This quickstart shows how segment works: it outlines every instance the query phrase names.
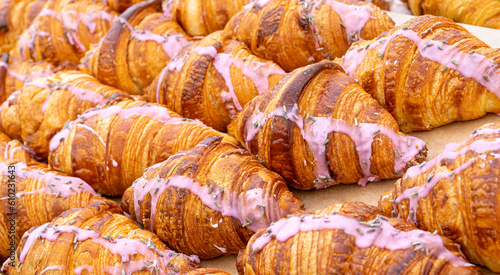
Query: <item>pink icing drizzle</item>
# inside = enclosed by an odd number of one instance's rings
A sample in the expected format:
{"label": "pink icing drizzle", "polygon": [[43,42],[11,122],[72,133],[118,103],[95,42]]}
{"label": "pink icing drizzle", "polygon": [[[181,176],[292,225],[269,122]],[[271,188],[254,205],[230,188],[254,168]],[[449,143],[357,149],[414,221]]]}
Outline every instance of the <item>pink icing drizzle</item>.
{"label": "pink icing drizzle", "polygon": [[[378,55],[384,54],[387,46],[394,38],[401,35],[411,40],[415,43],[420,55],[449,68],[459,71],[464,77],[474,79],[497,96],[500,97],[500,71],[497,64],[492,60],[481,54],[475,53],[466,53],[458,48],[439,41],[427,39],[422,39],[415,31],[399,29],[387,37],[380,37],[367,48],[370,49],[378,48]],[[355,78],[357,69],[367,54],[367,50],[363,49],[359,51],[357,47],[354,47],[346,53],[341,65],[350,77]]]}
{"label": "pink icing drizzle", "polygon": [[[171,62],[167,65],[167,69],[168,71],[172,71],[177,70],[175,71],[180,72],[182,69],[188,56],[192,53],[190,52],[185,56],[183,57],[174,57]],[[206,46],[208,47],[196,47],[191,51],[195,52],[199,55],[208,55],[213,57],[214,59],[217,54],[217,50],[215,47],[211,46]]]}
{"label": "pink icing drizzle", "polygon": [[26,81],[25,80],[25,77],[22,75],[16,72],[12,71],[8,69],[8,64],[4,62],[0,61],[0,68],[2,67],[6,69],[7,73],[11,76],[17,79],[22,82]]}
{"label": "pink icing drizzle", "polygon": [[90,265],[83,265],[81,266],[80,266],[74,269],[74,273],[78,275],[79,275],[84,271],[82,270],[86,270],[90,275],[92,271],[92,266]]}
{"label": "pink icing drizzle", "polygon": [[270,1],[268,0],[252,0],[252,2],[243,6],[243,9],[250,9],[254,7],[256,4],[259,7],[264,7]]}
{"label": "pink icing drizzle", "polygon": [[245,141],[248,149],[248,142],[252,140],[259,131],[261,127],[267,123],[267,120],[276,116],[280,117],[284,117],[292,121],[300,128],[302,136],[306,141],[312,150],[315,159],[316,167],[315,173],[316,177],[316,188],[324,188],[334,184],[334,180],[331,178],[326,160],[326,147],[329,142],[328,135],[333,132],[343,133],[349,136],[355,144],[358,153],[360,166],[365,176],[357,182],[364,187],[367,182],[376,180],[378,177],[370,172],[371,163],[370,159],[372,152],[372,144],[376,136],[380,134],[390,138],[395,149],[394,170],[399,171],[405,167],[407,162],[413,159],[425,145],[423,141],[415,137],[401,135],[382,125],[363,123],[353,126],[342,120],[329,117],[318,117],[310,118],[309,116],[304,124],[304,119],[299,112],[296,104],[285,112],[283,107],[278,107],[272,112],[266,115],[255,109],[251,116],[247,121],[245,126],[246,136]]}
{"label": "pink icing drizzle", "polygon": [[172,15],[172,9],[174,1],[175,0],[163,0],[162,3],[162,7],[163,13],[167,18],[168,20],[172,20],[173,16]]}
{"label": "pink icing drizzle", "polygon": [[284,242],[302,232],[318,231],[323,230],[341,230],[350,235],[355,237],[355,245],[359,248],[363,249],[373,246],[380,248],[392,250],[418,250],[428,248],[431,253],[438,257],[446,260],[455,266],[473,266],[451,252],[444,246],[442,238],[438,235],[434,235],[428,232],[416,229],[409,231],[400,231],[394,228],[389,222],[378,218],[374,220],[378,226],[373,226],[362,224],[354,219],[339,215],[330,215],[322,216],[309,215],[300,217],[292,217],[281,220],[270,226],[268,232],[256,239],[252,246],[253,252],[258,252],[264,248],[273,238],[280,242]]}
{"label": "pink icing drizzle", "polygon": [[165,66],[160,73],[157,81],[156,92],[156,102],[159,103],[160,103],[160,92],[161,84],[163,83],[166,73],[168,69],[168,66]]}
{"label": "pink icing drizzle", "polygon": [[59,270],[61,273],[62,271],[64,267],[65,266],[60,265],[56,265],[54,266],[50,266],[44,269],[41,273],[42,274],[43,274],[47,271],[52,270]]}

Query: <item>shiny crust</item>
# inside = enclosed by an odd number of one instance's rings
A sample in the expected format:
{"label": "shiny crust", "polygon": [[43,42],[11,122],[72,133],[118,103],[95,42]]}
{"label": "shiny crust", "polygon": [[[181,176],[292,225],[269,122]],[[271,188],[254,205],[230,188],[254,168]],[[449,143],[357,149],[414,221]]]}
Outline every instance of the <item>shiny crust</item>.
{"label": "shiny crust", "polygon": [[[254,241],[265,233],[266,229],[261,229],[253,236],[247,246],[246,250],[241,251],[237,259],[237,266],[239,274],[370,274],[483,274],[478,267],[456,267],[447,261],[418,250],[409,249],[399,250],[388,250],[373,246],[366,248],[359,248],[355,245],[353,237],[341,230],[324,230],[308,232],[301,232],[283,243],[274,239],[269,243],[258,253],[254,253],[251,248]],[[346,216],[360,221],[368,221],[374,219],[382,212],[378,209],[360,202],[348,202],[341,205],[335,205],[314,213],[318,215],[330,214],[335,211],[340,215]],[[409,231],[415,227],[399,219],[390,219],[390,224],[400,231]],[[446,247],[456,255],[461,255],[456,246],[448,238],[443,238]]]}
{"label": "shiny crust", "polygon": [[[365,57],[355,72],[354,78],[358,79],[362,87],[396,118],[401,130],[405,132],[428,130],[457,121],[463,121],[475,119],[484,116],[487,112],[500,113],[500,99],[474,79],[464,77],[457,71],[453,69],[445,70],[443,65],[422,56],[415,43],[411,40],[401,36],[397,36],[388,44],[382,59],[378,54],[377,48],[369,49]],[[500,67],[500,51],[489,47],[462,27],[450,20],[441,17],[429,16],[420,16],[412,19],[399,26],[395,29],[378,37],[388,36],[395,31],[405,28],[417,33],[421,38],[442,41],[446,40],[448,45],[455,47],[466,53],[472,50],[491,59]],[[356,43],[354,51],[369,44],[379,43],[374,40]]]}
{"label": "shiny crust", "polygon": [[[247,9],[243,9],[232,18],[225,27],[226,30],[231,31],[238,40],[244,42],[256,56],[272,60],[288,72],[303,66],[320,61],[326,57],[331,58],[341,57],[346,52],[353,41],[349,39],[349,35],[341,24],[341,20],[337,13],[327,5],[322,5],[320,10],[316,11],[314,17],[314,25],[323,41],[322,45],[317,46],[310,22],[302,16],[303,9],[299,1],[277,0],[271,0],[262,8],[255,7]],[[369,6],[375,10],[373,14],[377,19],[369,19],[359,35],[363,39],[372,39],[381,33],[390,29],[394,26],[394,22],[375,5],[359,1],[349,0],[343,0],[338,2],[362,6]],[[322,48],[324,50],[316,50]]]}
{"label": "shiny crust", "polygon": [[[4,103],[0,109],[0,130],[12,138],[21,140],[34,151],[36,157],[43,159],[47,159],[49,151],[49,143],[51,139],[64,125],[68,121],[74,120],[87,109],[97,106],[98,104],[93,102],[81,99],[67,89],[59,88],[60,89],[43,88],[33,85],[27,85],[20,90],[20,93]],[[92,77],[81,72],[75,71],[63,71],[42,79],[38,79],[37,82],[56,87],[64,87],[66,84],[87,90],[87,97],[91,93],[103,98],[104,102],[113,95],[126,95],[118,90],[100,83]],[[80,91],[75,93],[82,94]]]}
{"label": "shiny crust", "polygon": [[23,144],[18,140],[12,139],[3,133],[0,132],[0,161],[14,160],[18,160],[25,163],[36,162],[34,159],[32,159],[30,154],[25,148]]}
{"label": "shiny crust", "polygon": [[[51,194],[42,193],[20,196],[15,198],[15,204],[7,203],[7,199],[13,187],[8,185],[10,173],[6,170],[1,172],[0,196],[2,199],[0,205],[2,216],[0,220],[0,258],[2,262],[8,257],[10,242],[15,241],[18,245],[22,235],[33,226],[38,226],[51,221],[65,211],[71,209],[78,207],[83,207],[97,201],[106,201],[107,199],[92,194],[88,192],[82,192],[76,193],[68,197],[57,197]],[[15,194],[37,190],[47,185],[43,178],[36,177],[30,178],[15,177]],[[64,174],[51,170],[40,164],[34,163],[30,163],[25,171],[42,172],[40,173],[51,172],[61,176],[65,176]],[[12,216],[13,211],[15,214],[15,230],[11,230],[9,220]],[[17,161],[9,161],[2,164],[9,165],[17,163]],[[14,239],[9,237],[14,235]]]}
{"label": "shiny crust", "polygon": [[445,17],[453,20],[459,23],[463,23],[473,25],[498,29],[500,29],[500,2],[497,0],[463,0],[459,1],[449,0],[407,0],[412,13],[417,16],[419,15],[428,14]]}
{"label": "shiny crust", "polygon": [[[23,264],[16,268],[6,264],[7,274],[38,274],[46,268],[53,266],[62,266],[63,268],[60,274],[75,274],[75,268],[87,265],[91,266],[92,274],[108,274],[110,266],[119,269],[127,269],[127,263],[133,266],[133,262],[143,262],[149,260],[158,264],[158,256],[153,254],[155,258],[147,257],[138,251],[134,254],[129,256],[129,261],[125,262],[117,255],[118,251],[113,252],[94,242],[90,239],[79,241],[76,250],[74,242],[75,232],[66,232],[59,235],[55,241],[37,239],[31,247]],[[132,239],[136,241],[144,240],[151,241],[160,252],[170,249],[159,240],[157,236],[150,232],[139,228],[134,222],[122,215],[120,207],[115,202],[107,201],[108,202],[93,203],[84,208],[77,208],[64,212],[50,223],[48,227],[66,225],[72,221],[71,225],[82,230],[88,225],[90,231],[98,232],[101,237],[113,236],[115,240],[119,234],[122,239]],[[184,255],[178,254],[173,256],[168,265],[160,266],[162,272],[186,273],[199,265]],[[27,239],[23,238],[15,254],[19,255],[25,245]],[[150,274],[150,267],[141,272],[133,272],[137,274]],[[15,267],[18,263],[20,258],[16,257]],[[129,271],[138,270],[140,266]],[[168,254],[163,257],[170,257]]]}
{"label": "shiny crust", "polygon": [[[178,175],[187,176],[202,186],[215,186],[212,190],[217,190],[222,186],[226,198],[236,201],[245,196],[246,192],[259,188],[263,190],[262,196],[266,198],[265,217],[261,218],[261,211],[259,207],[238,203],[236,208],[232,206],[233,211],[240,210],[255,212],[257,217],[267,226],[272,222],[303,209],[303,204],[301,200],[290,192],[283,178],[277,174],[268,170],[254,157],[245,150],[227,142],[223,142],[221,137],[213,136],[205,140],[192,149],[185,151],[173,156],[159,166],[149,169],[144,175],[142,179],[153,180],[158,176],[162,179],[170,178]],[[140,201],[140,209],[141,223],[146,228],[152,227],[154,232],[171,247],[180,252],[187,254],[195,254],[204,259],[214,258],[223,255],[236,254],[243,249],[253,233],[250,229],[243,227],[239,220],[230,216],[223,216],[221,212],[212,209],[201,201],[198,196],[183,188],[169,187],[158,199],[154,219],[150,220],[152,197],[150,192]],[[134,196],[134,187],[131,187],[123,194],[121,207],[135,219],[136,215],[134,208],[138,198]]]}
{"label": "shiny crust", "polygon": [[201,268],[194,270],[187,273],[189,275],[203,275],[207,274],[220,275],[229,275],[229,273],[225,272],[225,271],[213,268]]}
{"label": "shiny crust", "polygon": [[[401,179],[396,182],[393,190],[382,194],[379,205],[385,213],[390,215],[393,210],[405,220],[409,215],[409,204],[407,198],[395,206],[390,202],[400,196],[405,190],[426,184],[430,174],[434,174],[443,172],[448,174],[455,169],[469,161],[474,161],[471,165],[452,179],[448,178],[441,179],[425,198],[419,199],[415,217],[418,227],[424,230],[432,231],[436,230],[441,235],[449,238],[460,245],[462,251],[471,262],[486,266],[494,272],[500,272],[500,241],[497,237],[500,231],[500,191],[498,185],[498,176],[500,172],[500,159],[494,155],[500,153],[492,144],[498,144],[499,132],[495,130],[495,133],[479,135],[468,140],[461,148],[478,141],[491,142],[492,149],[481,154],[471,150],[455,159],[445,159],[429,170],[413,178]],[[480,128],[485,129],[500,129],[500,124],[490,124]]]}
{"label": "shiny crust", "polygon": [[[236,137],[242,144],[246,144],[247,123],[252,117],[252,113],[257,110],[263,113],[269,113],[286,104],[289,109],[296,103],[303,119],[309,116],[320,117],[331,117],[335,119],[341,119],[352,125],[359,123],[373,123],[385,126],[398,133],[398,126],[392,117],[352,79],[346,76],[340,66],[333,62],[325,61],[302,68],[296,70],[285,77],[268,92],[255,98],[238,114],[228,127],[229,133]],[[292,121],[283,117],[276,117],[260,127],[259,131],[246,147],[252,154],[256,155],[270,169],[280,174],[287,179],[291,186],[301,189],[315,189],[314,179],[315,160],[311,150],[301,134],[300,128]],[[355,145],[349,136],[339,133],[329,133],[326,152],[326,158],[330,175],[335,180],[334,184],[345,183],[354,183],[361,179],[363,175]],[[382,179],[393,178],[398,176],[394,168],[394,158],[391,140],[384,136],[380,136],[381,142],[372,143],[371,172]],[[423,153],[407,164],[409,165],[422,162],[426,154]]]}
{"label": "shiny crust", "polygon": [[[204,47],[214,47],[217,53],[229,54],[245,64],[256,62],[263,63],[262,67],[267,66],[278,66],[271,61],[256,57],[250,51],[243,43],[233,40],[230,33],[223,31],[218,31],[209,35],[200,41],[187,46],[176,56],[176,60],[184,60],[181,71],[166,69],[164,76],[159,75],[145,91],[148,101],[161,103],[185,117],[199,120],[219,131],[226,131],[227,126],[238,110],[231,98],[224,100],[221,93],[229,93],[226,81],[213,65],[214,59],[211,55],[201,55],[193,51],[197,48]],[[230,76],[234,91],[240,105],[243,106],[260,93],[250,78],[245,76],[242,70],[232,65],[230,72]],[[267,77],[269,82],[268,89],[273,86],[284,76],[274,73]],[[255,66],[248,70],[263,70]]]}
{"label": "shiny crust", "polygon": [[[165,160],[172,155],[182,150],[193,147],[204,139],[212,135],[220,135],[230,142],[236,143],[235,139],[228,135],[219,132],[198,122],[185,119],[180,123],[172,124],[165,123],[140,114],[131,116],[127,118],[123,118],[115,114],[104,119],[99,115],[86,119],[82,124],[91,128],[93,132],[83,127],[71,126],[69,134],[51,154],[49,158],[50,166],[55,169],[80,178],[86,181],[99,193],[114,196],[120,196],[138,178],[143,174],[145,168]],[[125,100],[112,106],[124,109],[130,109],[136,107],[146,106],[146,102]],[[158,105],[153,105],[160,108],[171,117],[180,118],[178,114]],[[116,160],[116,168],[112,163]]]}

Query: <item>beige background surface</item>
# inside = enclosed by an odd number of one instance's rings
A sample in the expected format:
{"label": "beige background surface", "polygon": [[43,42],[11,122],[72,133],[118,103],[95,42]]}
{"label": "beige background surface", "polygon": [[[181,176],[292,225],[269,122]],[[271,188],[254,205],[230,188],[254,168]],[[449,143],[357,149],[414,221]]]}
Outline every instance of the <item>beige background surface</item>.
{"label": "beige background surface", "polygon": [[[388,180],[379,182],[370,183],[364,188],[357,185],[348,185],[334,186],[327,189],[308,191],[291,190],[304,201],[306,208],[313,209],[321,209],[336,203],[342,203],[348,201],[360,201],[374,205],[378,205],[378,200],[382,193],[391,189],[395,180]],[[485,124],[493,122],[500,122],[500,117],[492,114],[483,118],[472,121],[464,122],[457,122],[426,132],[419,132],[411,134],[422,139],[427,143],[428,149],[428,160],[441,151],[445,144],[453,142],[460,142],[466,139],[474,129],[476,129]],[[500,48],[500,30],[496,30],[464,25],[470,31],[474,33],[477,37],[493,47]],[[222,269],[232,274],[237,274],[235,263],[236,259],[236,255],[234,255],[201,262],[202,267],[213,267]],[[407,15],[389,13],[396,23],[401,23],[412,17]],[[485,274],[495,274],[485,268]]]}

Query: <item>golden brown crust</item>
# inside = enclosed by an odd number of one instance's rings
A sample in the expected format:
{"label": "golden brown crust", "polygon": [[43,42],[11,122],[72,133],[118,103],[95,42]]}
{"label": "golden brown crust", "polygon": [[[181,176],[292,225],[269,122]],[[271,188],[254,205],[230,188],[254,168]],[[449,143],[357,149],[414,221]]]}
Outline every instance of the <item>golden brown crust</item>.
{"label": "golden brown crust", "polygon": [[29,151],[25,149],[24,145],[18,140],[12,139],[3,133],[0,132],[0,161],[14,160],[18,160],[21,162],[27,163],[36,162],[35,160],[31,158]]}
{"label": "golden brown crust", "polygon": [[[192,149],[180,152],[159,165],[151,168],[126,191],[122,198],[122,208],[134,219],[140,217],[139,223],[143,224],[145,228],[151,228],[165,242],[177,251],[187,254],[198,254],[203,260],[223,255],[236,254],[244,248],[254,231],[268,226],[279,219],[303,209],[303,202],[289,191],[285,182],[281,176],[268,170],[246,151],[232,144],[222,141],[221,137],[213,136],[206,139]],[[183,181],[193,181],[183,186]],[[136,204],[139,199],[140,205]],[[163,188],[164,184],[169,186]]]}
{"label": "golden brown crust", "polygon": [[162,106],[139,101],[125,100],[116,104],[101,109],[91,110],[74,123],[69,124],[70,128],[65,130],[53,142],[58,145],[52,150],[49,160],[50,165],[55,169],[83,179],[96,189],[101,194],[119,196],[131,185],[133,181],[141,176],[145,168],[165,160],[172,155],[182,150],[193,147],[208,136],[215,135],[220,135],[230,142],[237,143],[233,138],[204,125],[200,122],[182,118],[177,114]]}
{"label": "golden brown crust", "polygon": [[50,140],[64,125],[69,120],[74,120],[87,109],[100,105],[104,105],[111,96],[126,95],[118,90],[100,83],[92,77],[81,72],[73,71],[63,71],[32,82],[25,86],[9,100],[5,102],[0,109],[0,127],[2,131],[12,138],[23,140],[28,147],[32,149],[38,158],[44,159],[48,157]]}
{"label": "golden brown crust", "polygon": [[[38,226],[51,221],[56,217],[65,211],[73,208],[86,206],[94,202],[107,200],[98,195],[87,184],[76,178],[68,177],[61,173],[49,169],[44,165],[36,163],[26,164],[16,161],[0,162],[0,175],[2,184],[0,186],[0,205],[2,216],[0,219],[0,259],[5,260],[9,255],[11,242],[15,243],[13,247],[15,248],[24,233],[30,228],[34,226]],[[64,184],[69,181],[75,181],[72,183]]]}
{"label": "golden brown crust", "polygon": [[200,120],[217,130],[224,131],[236,112],[257,95],[265,92],[279,81],[284,76],[285,72],[271,61],[254,56],[244,44],[233,39],[230,33],[223,31],[218,31],[209,35],[200,41],[186,46],[162,72],[145,91],[148,101],[164,104],[184,117]]}
{"label": "golden brown crust", "polygon": [[229,273],[225,272],[225,271],[213,268],[200,268],[189,272],[188,275],[203,275],[207,274],[220,275],[229,275]]}
{"label": "golden brown crust", "polygon": [[[252,251],[252,245],[259,237],[278,232],[274,231],[267,233],[265,228],[255,234],[248,244],[246,250],[241,251],[237,259],[237,266],[239,274],[386,274],[482,274],[481,268],[475,267],[456,266],[444,259],[439,258],[432,253],[426,254],[425,249],[416,249],[412,247],[405,249],[391,250],[382,248],[372,245],[365,248],[358,247],[355,242],[356,237],[340,229],[328,229],[300,232],[282,243],[274,238],[258,252]],[[335,215],[347,216],[361,222],[366,222],[381,219],[377,217],[381,212],[376,208],[360,203],[347,202],[343,205],[336,205],[316,212],[314,218],[323,219],[324,214],[330,215],[333,211],[339,213]],[[416,228],[400,219],[387,219],[394,228],[401,231],[409,231]],[[445,247],[458,257],[462,256],[453,242],[446,238],[442,238]],[[365,232],[365,234],[378,234]],[[351,214],[353,210],[357,214]]]}
{"label": "golden brown crust", "polygon": [[[500,191],[498,187],[498,178],[500,163],[497,155],[500,150],[500,146],[498,141],[500,124],[490,124],[482,127],[465,142],[457,145],[451,144],[446,146],[444,152],[420,168],[414,167],[409,175],[397,181],[393,191],[386,192],[379,201],[379,206],[388,214],[394,213],[404,219],[415,221],[418,227],[431,232],[435,230],[441,235],[445,236],[458,243],[464,253],[471,262],[486,266],[495,272],[500,272],[500,241],[497,237],[500,231]],[[400,197],[396,204],[391,202]],[[411,204],[409,199],[414,200]]]}
{"label": "golden brown crust", "polygon": [[[140,229],[134,222],[122,215],[120,207],[114,202],[109,201],[105,202],[94,203],[84,208],[76,208],[65,212],[51,222],[29,231],[29,235],[22,239],[16,253],[17,257],[13,263],[4,265],[7,274],[38,274],[45,270],[57,269],[62,274],[75,274],[78,270],[84,274],[119,274],[123,271],[127,274],[150,274],[156,272],[156,274],[184,274],[197,267],[199,260],[195,257],[189,257],[172,251],[151,232]],[[23,251],[26,255],[25,258],[20,257]],[[39,238],[30,234],[36,234]]]}
{"label": "golden brown crust", "polygon": [[[487,112],[500,113],[500,101],[496,95],[483,86],[484,83],[493,83],[497,68],[500,64],[500,51],[489,47],[462,27],[450,20],[441,17],[429,16],[420,16],[409,20],[392,31],[382,35],[376,40],[360,42],[353,45],[352,50],[348,51],[342,64],[349,76],[359,80],[360,85],[395,117],[401,130],[405,132],[428,130],[457,121],[471,120],[484,116]],[[456,66],[469,63],[468,67],[463,66],[461,70],[481,70],[482,66],[472,64],[465,56],[474,54],[483,56],[492,61],[493,74],[489,77],[481,74],[474,78],[464,76]],[[405,36],[398,35],[390,39],[393,32],[404,32],[409,36],[415,32],[419,39],[430,39],[429,48],[421,42],[418,44]],[[432,54],[432,60],[427,57],[440,46],[447,54]],[[381,46],[386,46],[384,52],[378,52]],[[361,57],[359,66],[353,65]],[[371,45],[383,45],[374,47]]]}
{"label": "golden brown crust", "polygon": [[[382,142],[368,143],[371,153],[371,157],[361,155],[356,146],[369,141],[370,134],[378,134],[381,130],[376,128],[356,142],[352,140],[364,132],[361,128],[374,124],[385,128],[388,133],[398,133],[399,138],[407,138],[398,132],[398,126],[392,117],[352,79],[346,76],[338,65],[332,62],[321,62],[294,71],[284,78],[268,92],[257,97],[244,107],[243,111],[238,114],[228,127],[229,132],[243,144],[269,168],[285,177],[292,186],[301,189],[308,189],[325,187],[333,184],[357,182],[364,178],[369,181],[373,180],[369,174],[376,175],[379,179],[393,178],[398,176],[394,168],[401,152],[417,149],[425,150],[420,142],[401,147],[400,141],[393,144],[388,136],[380,135],[376,138]],[[422,151],[400,168],[404,170],[405,166],[423,162],[424,151]],[[342,129],[334,130],[329,128],[327,121],[338,122]],[[328,131],[324,140],[318,141],[320,132]],[[319,168],[325,162],[324,172],[318,174]],[[316,132],[313,135],[306,131],[304,127]],[[368,169],[368,157],[372,163],[368,171],[362,171]],[[321,150],[326,150],[325,154],[319,156]],[[316,144],[317,148],[311,149],[312,144]],[[280,115],[284,110],[288,115]],[[266,120],[267,114],[273,114]],[[362,132],[353,133],[358,129]],[[315,120],[321,120],[320,124]]]}
{"label": "golden brown crust", "polygon": [[[354,10],[361,6],[359,11],[352,13],[361,16],[356,20],[351,20],[352,24],[341,20],[339,14],[332,9],[328,2],[320,5],[321,0],[307,1],[270,0],[263,8],[256,5],[248,9],[243,9],[232,18],[225,27],[226,30],[231,31],[238,40],[244,42],[256,56],[272,60],[285,70],[290,71],[303,66],[320,61],[325,58],[332,58],[341,57],[347,50],[350,44],[359,37],[363,39],[372,39],[381,33],[390,29],[394,26],[394,22],[377,7],[370,3],[351,0],[335,1],[336,4],[348,4]],[[347,33],[346,28],[342,26],[359,24],[358,20],[367,20],[366,24],[359,32]],[[365,6],[375,10],[371,13],[363,13]],[[315,5],[310,4],[315,1]],[[315,7],[320,7],[319,11]],[[352,26],[348,26],[349,31]]]}

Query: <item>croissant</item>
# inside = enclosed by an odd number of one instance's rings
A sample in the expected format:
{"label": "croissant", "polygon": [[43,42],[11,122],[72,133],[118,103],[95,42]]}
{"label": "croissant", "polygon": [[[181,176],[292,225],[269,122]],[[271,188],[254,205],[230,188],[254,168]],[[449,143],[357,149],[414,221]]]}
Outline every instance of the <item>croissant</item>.
{"label": "croissant", "polygon": [[200,269],[193,270],[187,273],[189,275],[202,275],[206,274],[223,275],[229,275],[229,273],[225,272],[225,271],[213,268],[198,268]]}
{"label": "croissant", "polygon": [[31,156],[29,152],[22,143],[18,140],[14,140],[9,137],[3,133],[0,132],[0,161],[14,160],[18,160],[25,163],[36,162]]}
{"label": "croissant", "polygon": [[188,254],[196,254],[202,259],[214,258],[222,255],[237,254],[239,250],[243,249],[253,233],[259,229],[268,227],[272,222],[303,209],[303,202],[289,191],[285,181],[278,175],[266,169],[258,160],[245,150],[227,142],[221,142],[222,137],[212,136],[203,141],[193,148],[176,154],[160,164],[153,166],[125,192],[122,198],[122,208],[135,220],[157,234],[161,240],[177,251]]}
{"label": "croissant", "polygon": [[13,94],[10,99],[4,102],[0,108],[0,130],[12,138],[22,140],[33,151],[35,156],[40,159],[47,159],[49,150],[49,141],[65,124],[69,120],[75,119],[86,110],[98,105],[104,105],[109,97],[127,96],[123,92],[102,84],[89,75],[76,71],[62,71],[44,78],[40,78],[28,83],[19,91]]}
{"label": "croissant", "polygon": [[412,12],[415,16],[426,14],[441,16],[451,19],[457,22],[486,27],[500,29],[500,2],[496,0],[462,0],[458,1],[450,0],[402,0],[407,3]]}
{"label": "croissant", "polygon": [[117,88],[132,94],[142,94],[142,90],[150,84],[153,80],[190,39],[176,22],[167,20],[161,12],[161,1],[155,0],[153,1],[146,1],[133,6],[121,15],[95,49],[88,52],[82,62],[84,68],[88,68],[89,72],[103,83]]}
{"label": "croissant", "polygon": [[5,262],[2,269],[8,274],[40,274],[52,270],[58,270],[60,274],[93,274],[184,274],[198,266],[199,260],[196,256],[188,256],[172,251],[151,232],[140,229],[133,221],[122,215],[121,209],[116,203],[108,201],[93,203],[86,207],[69,210],[65,212],[51,222],[32,229],[24,235],[16,251],[15,259]]}
{"label": "croissant", "polygon": [[0,0],[0,52],[9,52],[14,46],[17,40],[17,38],[24,30],[28,28],[31,23],[41,10],[45,0]]}
{"label": "croissant", "polygon": [[17,42],[16,47],[10,52],[14,56],[21,57],[26,60],[32,59],[36,61],[45,59],[57,66],[64,61],[78,64],[91,44],[97,43],[107,32],[111,26],[117,14],[104,4],[90,0],[72,1],[74,0],[48,0],[30,26],[22,33]]}
{"label": "croissant", "polygon": [[436,232],[460,244],[462,250],[471,262],[486,266],[495,272],[500,272],[500,241],[497,237],[500,233],[500,215],[497,209],[500,204],[500,193],[497,188],[500,163],[499,155],[500,149],[500,123],[486,125],[476,130],[465,142],[448,144],[440,154],[425,164],[408,169],[403,179],[396,182],[393,191],[386,192],[381,198],[379,204],[385,213],[399,216],[415,223],[420,229]]}
{"label": "croissant", "polygon": [[175,61],[168,64],[161,73],[145,91],[148,101],[164,104],[184,117],[198,119],[217,130],[225,131],[227,126],[237,111],[241,111],[243,106],[254,97],[265,92],[279,81],[286,73],[273,62],[254,56],[244,44],[233,40],[230,32],[218,31],[209,35],[197,43],[193,43],[186,47],[175,57]]}
{"label": "croissant", "polygon": [[239,274],[482,274],[481,269],[466,262],[456,246],[449,239],[420,230],[400,219],[390,219],[383,216],[380,210],[362,203],[348,202],[342,205],[335,205],[314,213],[295,216],[280,220],[266,229],[259,230],[250,240],[246,249],[240,252],[237,259],[237,266]]}
{"label": "croissant", "polygon": [[489,112],[500,113],[500,85],[500,51],[492,49],[459,25],[448,19],[431,16],[420,16],[409,20],[395,29],[374,40],[356,43],[345,55],[341,64],[349,76],[358,80],[361,86],[395,117],[401,130],[405,132],[427,130],[453,122],[475,119],[483,116]]}
{"label": "croissant", "polygon": [[61,131],[54,136],[50,143],[49,165],[54,169],[81,178],[87,182],[99,193],[114,196],[120,196],[138,178],[142,175],[145,168],[165,160],[172,155],[182,150],[193,147],[205,138],[214,135],[223,136],[228,142],[237,143],[233,138],[204,125],[200,122],[182,118],[177,114],[162,106],[138,101],[124,100],[116,104],[88,111],[76,120],[71,122]]}
{"label": "croissant", "polygon": [[295,70],[284,78],[268,92],[258,96],[248,103],[228,126],[229,133],[238,139],[253,154],[271,170],[277,172],[287,179],[289,184],[298,189],[324,188],[336,184],[357,182],[362,185],[378,179],[394,178],[403,173],[408,167],[423,161],[426,154],[426,144],[417,138],[401,134],[394,119],[353,80],[346,76],[336,63],[325,61]]}
{"label": "croissant", "polygon": [[227,22],[251,0],[169,0],[163,0],[163,12],[168,18],[178,22],[190,36],[205,36],[213,32],[223,29]]}
{"label": "croissant", "polygon": [[112,9],[116,11],[121,13],[125,12],[128,8],[134,5],[145,1],[143,0],[102,0],[103,3],[108,6]]}
{"label": "croissant", "polygon": [[277,0],[266,1],[260,0],[244,8],[227,23],[225,29],[232,32],[235,37],[246,44],[256,56],[272,60],[288,72],[303,66],[320,61],[325,58],[341,57],[348,49],[350,44],[360,38],[365,39],[371,39],[384,32],[394,27],[394,22],[375,5],[354,0],[315,0],[299,1]]}
{"label": "croissant", "polygon": [[44,166],[36,163],[27,164],[20,162],[13,161],[9,162],[0,162],[0,168],[2,180],[0,187],[0,206],[2,210],[2,219],[0,219],[0,259],[4,260],[9,256],[13,261],[15,249],[25,231],[32,227],[41,225],[52,220],[65,211],[77,207],[86,206],[94,202],[106,200],[98,195],[90,186],[79,178],[69,177],[61,173],[50,170]]}

